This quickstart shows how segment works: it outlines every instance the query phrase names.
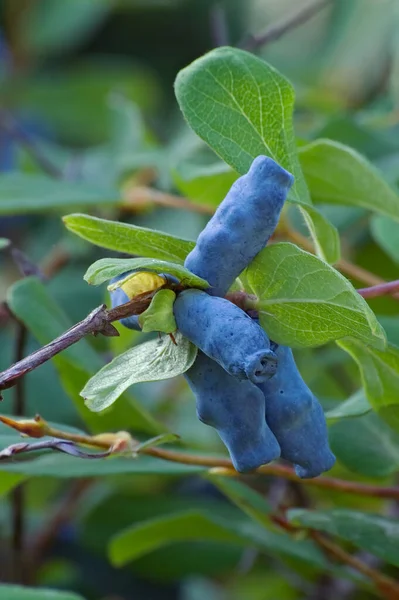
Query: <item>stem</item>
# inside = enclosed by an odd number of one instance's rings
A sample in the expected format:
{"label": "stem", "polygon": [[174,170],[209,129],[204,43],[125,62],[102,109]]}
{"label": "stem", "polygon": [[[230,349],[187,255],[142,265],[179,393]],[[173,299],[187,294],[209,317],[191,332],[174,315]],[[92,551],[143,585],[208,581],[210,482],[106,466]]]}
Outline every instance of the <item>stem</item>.
{"label": "stem", "polygon": [[[312,479],[302,479],[298,478],[293,469],[287,466],[275,464],[270,464],[259,467],[254,473],[273,476],[281,477],[304,485],[334,490],[343,493],[350,493],[358,495],[382,498],[390,498],[399,500],[399,487],[384,487],[339,479],[325,476]],[[183,464],[214,468],[222,468],[219,474],[235,477],[241,476],[234,469],[231,461],[226,458],[220,458],[182,453],[177,451],[169,450],[157,447],[144,449],[144,453],[162,459]]]}
{"label": "stem", "polygon": [[318,531],[311,529],[304,528],[293,525],[283,516],[279,515],[272,515],[272,521],[289,533],[294,534],[300,531],[304,531],[308,532],[311,538],[331,557],[339,561],[356,570],[371,580],[384,597],[390,600],[399,600],[399,584],[393,579],[385,575],[376,569],[365,563],[355,556],[351,555],[337,544]]}
{"label": "stem", "polygon": [[[25,434],[36,438],[46,436],[78,444],[109,450],[120,442],[121,451],[126,455],[132,439],[125,431],[114,434],[102,434],[93,436],[86,434],[66,432],[53,428],[37,416],[34,421],[17,422],[7,417],[1,417],[2,422]],[[312,479],[301,479],[297,477],[293,468],[277,464],[262,465],[252,473],[280,477],[303,485],[335,490],[342,493],[351,493],[359,495],[399,500],[399,487],[384,487],[343,480],[325,476]],[[193,454],[151,446],[142,448],[139,453],[149,455],[161,459],[177,463],[217,469],[220,475],[235,477],[241,476],[234,468],[231,461],[227,458]],[[16,453],[22,453],[30,450],[23,447],[30,444],[21,444],[21,449]]]}
{"label": "stem", "polygon": [[382,595],[389,600],[399,599],[399,583],[372,567],[368,565],[355,556],[351,555],[338,545],[319,532],[311,529],[310,534],[312,539],[324,550],[330,555],[341,562],[356,570],[367,577],[372,580],[375,585]]}
{"label": "stem", "polygon": [[136,186],[125,190],[123,202],[120,208],[124,210],[134,209],[138,206],[155,204],[161,206],[186,210],[206,215],[214,215],[215,209],[211,206],[190,201],[183,197],[176,195],[167,193],[145,186]]}
{"label": "stem", "polygon": [[357,289],[358,293],[365,298],[373,298],[385,295],[393,294],[391,293],[395,292],[399,292],[399,279],[394,281],[388,282],[376,285],[367,288]]}
{"label": "stem", "polygon": [[242,49],[253,52],[261,47],[273,42],[279,39],[291,30],[296,28],[310,20],[314,16],[323,9],[332,3],[332,0],[319,0],[306,6],[293,15],[278,23],[269,27],[262,33],[250,35],[244,42],[239,45]]}
{"label": "stem", "polygon": [[[96,308],[83,320],[78,323],[54,340],[22,360],[17,362],[0,374],[0,390],[10,388],[22,377],[28,373],[89,334],[102,334],[106,336],[115,336],[119,335],[117,331],[110,323],[132,315],[141,314],[150,304],[152,298],[158,290],[142,294],[120,306],[107,310],[105,305]],[[399,288],[399,281],[393,281],[358,290],[359,294],[366,298],[375,297],[392,293]],[[235,292],[225,296],[232,302],[246,311],[256,309],[256,297],[244,292]],[[293,232],[296,236],[304,237]]]}
{"label": "stem", "polygon": [[118,332],[110,323],[133,314],[139,314],[145,310],[149,305],[153,296],[158,290],[155,290],[149,294],[143,294],[124,304],[112,309],[108,310],[102,305],[93,310],[88,316],[48,344],[39,349],[22,360],[18,361],[5,371],[0,374],[0,390],[6,389],[14,386],[19,379],[70,346],[77,342],[88,334],[102,334],[108,336],[117,336]]}

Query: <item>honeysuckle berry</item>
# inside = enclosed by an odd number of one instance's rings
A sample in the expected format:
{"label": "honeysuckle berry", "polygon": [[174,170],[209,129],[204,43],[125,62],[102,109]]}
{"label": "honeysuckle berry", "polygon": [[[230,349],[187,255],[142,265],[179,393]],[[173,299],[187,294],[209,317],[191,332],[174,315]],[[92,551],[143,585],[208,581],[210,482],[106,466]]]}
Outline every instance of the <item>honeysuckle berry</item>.
{"label": "honeysuckle berry", "polygon": [[196,398],[197,415],[202,422],[215,428],[228,450],[235,469],[240,472],[250,471],[279,457],[280,453],[280,447],[265,419],[265,399],[261,390],[247,379],[240,380],[230,375],[218,364],[203,353],[199,351],[194,365],[184,374]]}
{"label": "honeysuckle berry", "polygon": [[231,375],[241,380],[248,379],[254,383],[260,383],[267,380],[276,372],[277,364],[276,355],[270,348],[270,343],[265,331],[241,309],[226,299],[212,296],[203,291],[191,289],[183,292],[179,295],[174,304],[174,314],[179,331],[207,355],[218,363]]}
{"label": "honeysuckle berry", "polygon": [[276,228],[283,205],[294,180],[293,176],[270,158],[265,156],[258,156],[253,162],[248,172],[235,182],[209,222],[199,236],[195,247],[186,258],[185,265],[191,272],[207,280],[211,286],[209,293],[216,296],[224,296],[234,281],[264,247]]}

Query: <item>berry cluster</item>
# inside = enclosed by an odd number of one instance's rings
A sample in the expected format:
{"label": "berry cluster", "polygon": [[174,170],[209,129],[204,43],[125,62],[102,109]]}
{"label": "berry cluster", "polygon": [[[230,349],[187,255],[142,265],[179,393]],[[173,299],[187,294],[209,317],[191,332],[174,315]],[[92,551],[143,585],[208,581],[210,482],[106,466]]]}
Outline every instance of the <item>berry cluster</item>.
{"label": "berry cluster", "polygon": [[[179,331],[198,347],[198,355],[194,364],[184,375],[195,395],[198,419],[216,429],[229,452],[235,468],[240,472],[250,471],[281,456],[295,465],[296,474],[303,478],[315,477],[333,466],[335,459],[328,446],[327,429],[322,407],[304,382],[297,368],[291,349],[271,342],[257,320],[223,297],[240,274],[266,245],[276,226],[288,192],[293,182],[293,177],[270,158],[261,155],[254,160],[248,173],[237,180],[199,237],[196,246],[186,259],[185,266],[193,273],[207,280],[211,286],[206,292],[190,289],[179,293],[174,305],[174,314]],[[111,294],[114,307],[129,299],[120,288]],[[128,327],[139,329],[136,316],[122,321]]]}

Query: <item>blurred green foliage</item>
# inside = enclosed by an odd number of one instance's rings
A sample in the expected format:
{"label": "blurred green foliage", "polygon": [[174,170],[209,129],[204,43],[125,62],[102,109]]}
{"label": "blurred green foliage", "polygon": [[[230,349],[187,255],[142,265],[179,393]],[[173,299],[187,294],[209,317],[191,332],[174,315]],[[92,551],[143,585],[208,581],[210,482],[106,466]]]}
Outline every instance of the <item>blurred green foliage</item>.
{"label": "blurred green foliage", "polygon": [[[218,126],[233,129],[230,147],[198,120],[199,92],[182,89],[189,84],[180,73],[174,97],[173,84],[181,68],[202,85],[205,75],[191,62],[219,45],[236,46],[273,24],[290,18],[304,3],[293,0],[24,0],[4,0],[0,5],[0,199],[1,297],[29,331],[25,354],[52,340],[107,299],[105,287],[90,287],[82,278],[93,261],[135,254],[181,264],[208,218],[209,210],[221,201],[238,173],[246,170],[253,157],[269,145],[286,167],[294,165],[301,189],[294,200],[308,218],[307,229],[292,204],[286,212],[277,234],[285,241],[288,227],[314,238],[320,255],[335,263],[339,253],[338,230],[342,256],[386,280],[398,280],[399,242],[399,12],[396,0],[334,0],[310,20],[254,52],[276,70],[287,95],[286,135],[281,143],[281,123],[274,103],[282,89],[268,87],[259,102],[269,129],[258,139],[260,124],[237,126],[229,106],[219,106]],[[143,598],[150,600],[282,600],[334,598],[367,600],[377,594],[367,579],[328,557],[308,536],[284,532],[269,518],[279,503],[285,504],[288,522],[328,532],[345,550],[363,555],[382,572],[397,579],[399,537],[396,506],[381,498],[353,495],[260,475],[235,480],[198,466],[175,463],[148,456],[88,461],[51,451],[0,464],[0,600],[105,600]],[[397,299],[387,296],[368,301],[391,342],[386,351],[344,341],[346,352],[332,342],[319,348],[302,348],[295,353],[302,373],[327,412],[331,445],[338,459],[331,475],[353,482],[394,486],[399,470],[398,404],[399,326]],[[136,347],[138,335],[119,326],[120,338],[87,338],[25,377],[25,417],[38,413],[61,428],[96,433],[128,429],[141,442],[164,431],[180,435],[179,450],[225,456],[217,434],[197,421],[193,399],[182,377],[136,385],[104,412],[90,412],[79,394],[87,382],[111,357]],[[13,552],[15,489],[24,481],[24,532],[28,566]],[[4,239],[45,269],[50,264],[55,273],[46,283],[33,276],[22,279]],[[16,359],[16,323],[1,311],[0,366],[3,371]],[[0,450],[21,441],[19,434],[0,424]],[[5,390],[1,414],[16,414],[15,391]],[[58,528],[53,517],[65,503],[73,508]],[[271,68],[251,57],[260,83]],[[205,121],[216,108],[211,97],[199,113]],[[203,210],[189,211],[175,197],[184,196]],[[211,147],[206,146],[184,122],[178,102],[191,126]],[[248,102],[244,90],[238,90],[233,103]],[[296,138],[290,130],[294,88],[296,98],[293,120]],[[353,285],[365,288],[366,282],[351,277]],[[41,545],[50,524],[50,542]],[[48,174],[49,162],[60,177]],[[10,581],[36,587],[9,586]]]}

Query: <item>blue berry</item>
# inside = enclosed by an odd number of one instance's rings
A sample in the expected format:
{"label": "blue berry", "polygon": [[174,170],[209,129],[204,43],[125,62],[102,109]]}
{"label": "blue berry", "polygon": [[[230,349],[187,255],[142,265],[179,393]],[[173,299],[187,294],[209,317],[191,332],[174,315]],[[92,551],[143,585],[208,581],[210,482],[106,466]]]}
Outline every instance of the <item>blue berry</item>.
{"label": "blue berry", "polygon": [[235,182],[215,213],[199,236],[195,247],[186,259],[185,266],[193,273],[207,280],[211,286],[209,293],[216,296],[224,296],[236,278],[265,246],[276,228],[282,207],[293,181],[293,176],[268,157],[259,155],[253,162],[247,174],[241,177]]}
{"label": "blue berry", "polygon": [[266,420],[277,439],[281,448],[281,457],[294,464],[297,475],[302,478],[311,478],[331,469],[335,462],[335,458],[328,445],[328,433],[323,410],[320,404],[303,380],[296,365],[291,349],[280,345],[276,350],[278,361],[277,371],[273,378],[259,385],[265,396],[266,408]]}
{"label": "blue berry", "polygon": [[196,397],[197,415],[202,422],[215,428],[228,450],[235,469],[239,472],[245,472],[250,471],[279,457],[280,449],[276,439],[266,423],[265,416],[265,398],[259,388],[247,380],[240,380],[230,375],[215,362],[199,351],[194,365],[185,373],[185,377]]}
{"label": "blue berry", "polygon": [[277,365],[275,353],[271,351],[269,339],[263,329],[244,312],[238,307],[225,299],[212,296],[202,291],[191,289],[181,293],[176,300],[174,306],[174,313],[177,325],[181,333],[197,346],[208,356],[216,361],[230,374],[241,380],[248,379],[254,383],[261,383],[271,377],[276,371]]}

